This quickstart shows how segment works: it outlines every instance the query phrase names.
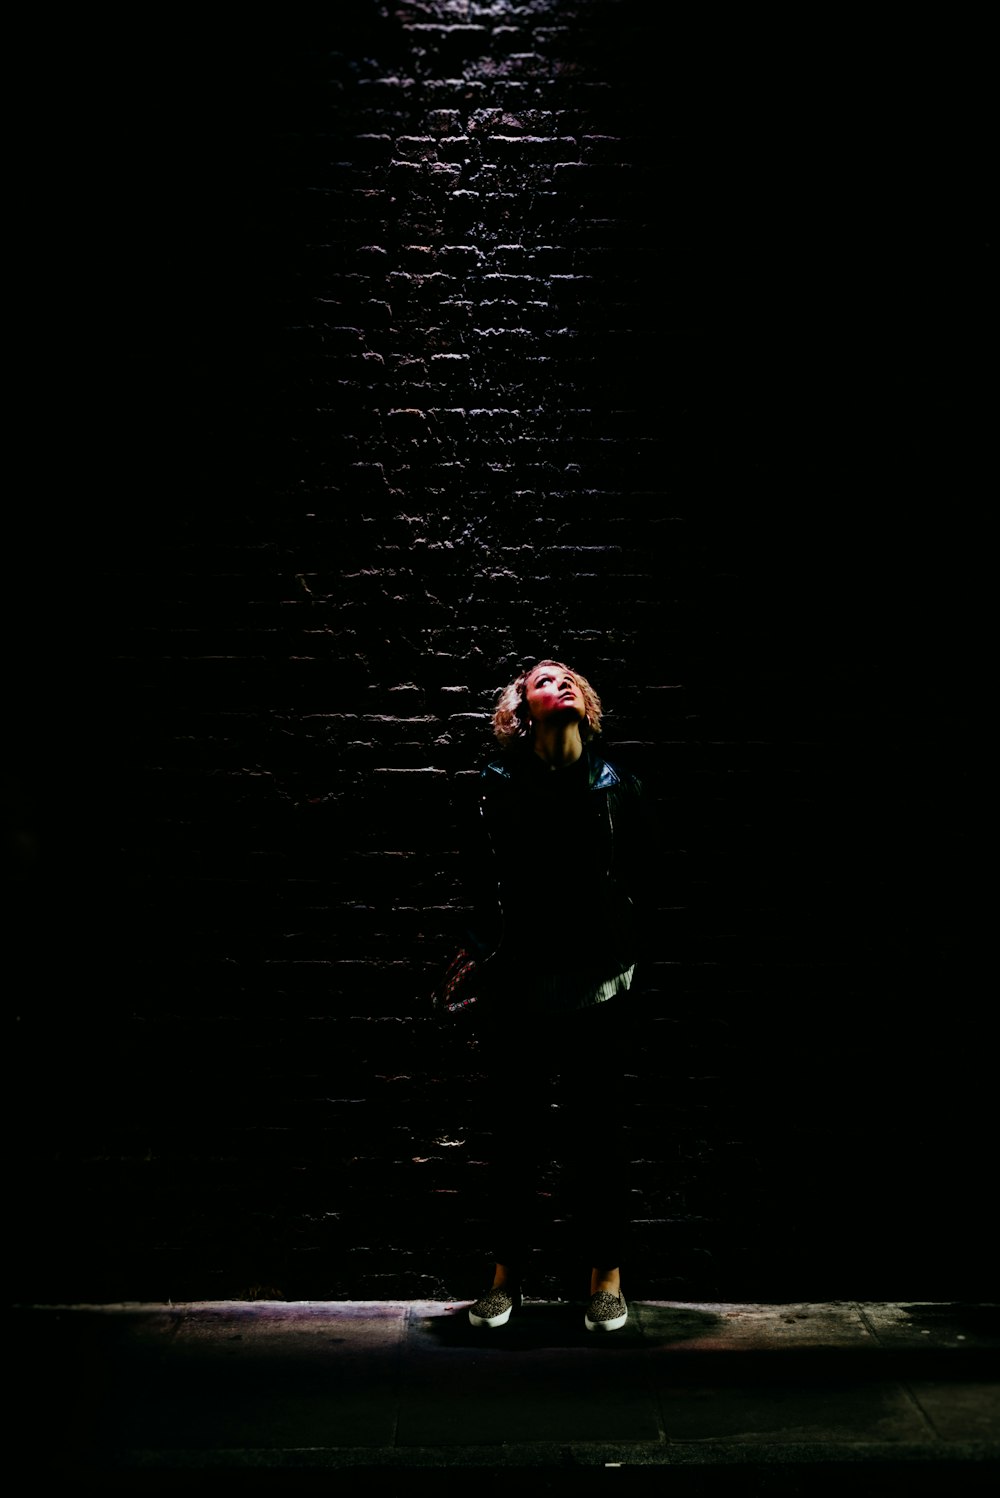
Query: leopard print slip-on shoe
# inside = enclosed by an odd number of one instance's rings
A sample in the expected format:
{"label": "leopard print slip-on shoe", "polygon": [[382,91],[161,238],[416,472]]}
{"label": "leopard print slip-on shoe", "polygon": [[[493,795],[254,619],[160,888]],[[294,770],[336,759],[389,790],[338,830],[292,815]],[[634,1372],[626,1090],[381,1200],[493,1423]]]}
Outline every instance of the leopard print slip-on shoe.
{"label": "leopard print slip-on shoe", "polygon": [[469,1321],[474,1326],[494,1328],[506,1324],[513,1308],[521,1308],[521,1295],[519,1291],[502,1288],[496,1288],[488,1291],[469,1308]]}
{"label": "leopard print slip-on shoe", "polygon": [[628,1315],[627,1305],[623,1296],[601,1291],[591,1296],[585,1315],[585,1326],[588,1331],[614,1331],[625,1325]]}

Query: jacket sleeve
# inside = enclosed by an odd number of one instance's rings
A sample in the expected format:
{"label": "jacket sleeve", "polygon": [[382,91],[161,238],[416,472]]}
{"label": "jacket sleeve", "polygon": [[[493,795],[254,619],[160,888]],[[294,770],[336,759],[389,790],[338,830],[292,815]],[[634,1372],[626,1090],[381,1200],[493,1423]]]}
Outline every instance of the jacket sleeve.
{"label": "jacket sleeve", "polygon": [[660,894],[657,875],[662,866],[659,813],[658,808],[646,784],[634,774],[629,776],[624,788],[621,820],[622,854],[619,866],[619,875],[631,901],[635,918],[640,962],[655,954],[655,937]]}
{"label": "jacket sleeve", "polygon": [[460,938],[465,950],[481,961],[496,949],[500,939],[501,919],[495,861],[487,824],[483,791],[483,777],[479,777],[471,791],[466,788],[457,803],[456,817],[459,840],[459,861],[462,907]]}

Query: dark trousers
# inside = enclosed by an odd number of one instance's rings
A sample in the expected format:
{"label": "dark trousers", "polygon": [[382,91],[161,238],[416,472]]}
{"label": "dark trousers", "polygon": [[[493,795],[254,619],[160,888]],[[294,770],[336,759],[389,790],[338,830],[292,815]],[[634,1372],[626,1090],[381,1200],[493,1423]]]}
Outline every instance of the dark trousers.
{"label": "dark trousers", "polygon": [[568,1221],[571,1241],[587,1266],[617,1267],[626,1256],[630,1213],[628,1123],[630,1087],[629,1066],[633,1061],[627,1002],[611,1001],[548,1021],[532,1018],[481,1031],[480,1042],[484,1087],[488,1205],[494,1259],[517,1270],[524,1264],[545,1219]]}

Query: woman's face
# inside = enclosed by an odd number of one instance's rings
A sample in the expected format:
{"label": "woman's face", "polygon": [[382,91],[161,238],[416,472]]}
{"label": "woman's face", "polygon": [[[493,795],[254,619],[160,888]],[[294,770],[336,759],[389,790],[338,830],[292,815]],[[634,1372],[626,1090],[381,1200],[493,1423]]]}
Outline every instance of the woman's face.
{"label": "woman's face", "polygon": [[533,669],[525,681],[525,700],[531,719],[537,723],[554,723],[575,719],[581,723],[586,717],[586,707],[582,691],[572,671],[561,665],[545,662]]}

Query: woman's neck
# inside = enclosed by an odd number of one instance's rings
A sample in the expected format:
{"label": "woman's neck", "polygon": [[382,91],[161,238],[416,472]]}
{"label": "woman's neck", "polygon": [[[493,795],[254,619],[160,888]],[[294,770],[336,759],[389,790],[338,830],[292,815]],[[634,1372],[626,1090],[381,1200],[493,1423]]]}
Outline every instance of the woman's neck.
{"label": "woman's neck", "polygon": [[583,753],[584,747],[578,722],[564,725],[550,725],[536,724],[534,734],[533,753],[551,769],[558,769],[575,763]]}

